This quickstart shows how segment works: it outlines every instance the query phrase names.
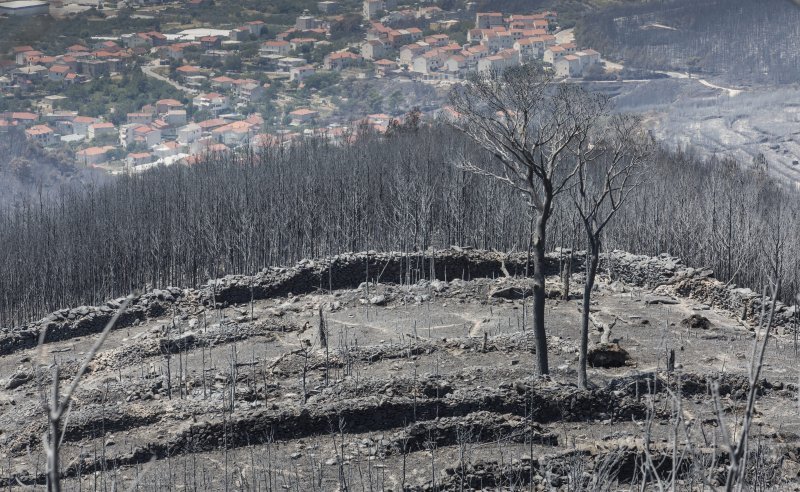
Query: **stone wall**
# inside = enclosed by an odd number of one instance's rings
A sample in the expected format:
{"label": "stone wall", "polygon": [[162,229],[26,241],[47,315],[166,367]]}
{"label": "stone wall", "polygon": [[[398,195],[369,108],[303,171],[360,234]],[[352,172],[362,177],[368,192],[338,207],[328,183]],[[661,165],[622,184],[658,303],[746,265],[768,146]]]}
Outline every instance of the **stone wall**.
{"label": "stone wall", "polygon": [[[133,299],[127,311],[118,321],[116,328],[126,327],[150,318],[161,317],[175,305],[206,304],[230,305],[292,294],[303,294],[319,291],[355,288],[366,281],[384,283],[414,283],[421,279],[448,281],[455,279],[493,278],[506,275],[524,276],[526,271],[526,253],[510,254],[453,247],[446,250],[410,253],[392,252],[368,252],[344,254],[318,260],[303,260],[294,266],[285,268],[268,268],[252,276],[234,275],[211,281],[199,289],[170,288],[148,292]],[[687,267],[679,259],[663,254],[657,257],[641,256],[619,251],[613,251],[602,255],[600,273],[609,275],[614,280],[640,287],[657,288],[667,293],[690,298],[712,307],[729,311],[732,315],[757,325],[761,302],[760,296],[751,290],[726,284],[714,278],[712,271]],[[101,306],[85,306],[57,311],[42,319],[20,327],[1,329],[0,334],[0,355],[36,346],[42,331],[46,330],[45,342],[65,340],[101,331],[124,299],[118,299]],[[792,326],[795,308],[777,303],[775,325],[785,328]],[[559,251],[547,256],[545,273],[549,276],[559,274],[564,255]],[[584,253],[574,252],[572,273],[583,271]]]}
{"label": "stone wall", "polygon": [[[624,252],[616,251],[603,255],[601,268],[610,274],[611,278],[628,284],[651,288],[661,292],[695,300],[699,303],[729,312],[733,316],[754,326],[758,325],[761,314],[762,296],[748,288],[742,288],[732,284],[727,284],[715,278],[712,270],[691,268],[683,264],[680,259],[663,254],[658,257],[639,256]],[[773,324],[783,330],[796,327],[796,306],[787,306],[778,300]],[[772,301],[767,299],[767,313]]]}

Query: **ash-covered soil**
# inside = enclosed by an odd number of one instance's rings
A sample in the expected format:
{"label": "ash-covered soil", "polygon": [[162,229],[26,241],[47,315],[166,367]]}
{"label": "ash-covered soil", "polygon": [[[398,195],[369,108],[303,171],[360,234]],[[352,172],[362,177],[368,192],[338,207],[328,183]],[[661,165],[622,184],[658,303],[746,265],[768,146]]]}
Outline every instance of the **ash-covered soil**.
{"label": "ash-covered soil", "polygon": [[[573,274],[571,300],[558,299],[561,283],[556,275],[547,280],[552,294],[547,306],[551,376],[535,377],[529,299],[522,300],[523,279],[421,280],[410,285],[370,283],[356,288],[274,297],[215,308],[185,299],[154,318],[148,317],[112,332],[79,388],[68,416],[61,456],[66,490],[494,490],[627,490],[646,479],[655,487],[654,469],[667,478],[672,471],[680,476],[680,489],[695,489],[724,480],[726,459],[718,415],[732,435],[739,429],[749,383],[747,379],[755,328],[732,313],[678,295],[679,288],[627,285],[602,273],[592,307],[594,318],[605,325],[617,320],[609,338],[617,344],[599,347],[600,331],[594,329],[590,343],[600,367],[589,368],[594,390],[582,391],[575,386],[582,274]],[[0,357],[0,371],[5,377],[0,403],[0,472],[4,486],[44,484],[46,420],[41,405],[50,388],[49,364],[58,363],[66,386],[97,334],[64,336],[40,348],[23,345]],[[782,325],[767,351],[753,431],[750,482],[755,487],[795,491],[800,483],[800,423],[797,388],[798,355],[793,331]],[[327,349],[320,341],[320,307],[327,327]],[[675,352],[675,371],[665,371],[671,350]],[[719,385],[719,409],[715,409],[712,387]]]}

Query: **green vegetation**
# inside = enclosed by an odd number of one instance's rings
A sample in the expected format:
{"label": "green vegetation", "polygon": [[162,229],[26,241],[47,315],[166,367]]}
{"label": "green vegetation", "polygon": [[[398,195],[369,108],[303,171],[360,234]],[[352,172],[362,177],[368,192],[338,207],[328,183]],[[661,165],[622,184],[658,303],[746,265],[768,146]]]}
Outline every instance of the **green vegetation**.
{"label": "green vegetation", "polygon": [[300,93],[304,98],[309,94],[311,90],[319,90],[325,92],[341,82],[341,77],[340,72],[319,72],[310,76],[304,80],[304,86]]}
{"label": "green vegetation", "polygon": [[119,15],[112,18],[106,18],[103,12],[92,9],[77,16],[65,19],[55,19],[48,16],[16,17],[0,20],[0,53],[7,53],[13,46],[26,45],[31,45],[35,48],[45,52],[58,52],[71,45],[80,42],[84,42],[92,36],[104,34],[156,30],[160,30],[160,21],[156,19],[148,19],[132,18],[130,10],[119,11]]}
{"label": "green vegetation", "polygon": [[27,111],[31,107],[30,100],[23,97],[21,93],[17,92],[9,97],[0,97],[0,112],[17,111]]}
{"label": "green vegetation", "polygon": [[165,82],[146,77],[137,67],[129,74],[124,75],[121,79],[114,79],[107,77],[96,79],[86,84],[80,84],[71,86],[64,91],[64,95],[68,97],[64,107],[78,111],[81,115],[94,116],[106,115],[114,124],[119,124],[125,121],[127,113],[139,110],[143,105],[152,103],[160,99],[169,98],[186,101],[184,94]]}

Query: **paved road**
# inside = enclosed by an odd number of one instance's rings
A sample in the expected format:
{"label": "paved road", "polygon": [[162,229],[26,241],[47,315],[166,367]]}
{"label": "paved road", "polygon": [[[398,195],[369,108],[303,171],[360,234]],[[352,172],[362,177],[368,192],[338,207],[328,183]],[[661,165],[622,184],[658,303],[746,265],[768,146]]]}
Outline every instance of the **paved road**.
{"label": "paved road", "polygon": [[574,34],[574,30],[575,29],[571,28],[560,31],[555,34],[557,44],[561,44],[570,43],[574,42],[575,39]]}
{"label": "paved road", "polygon": [[196,94],[199,92],[197,90],[189,88],[178,83],[166,77],[155,72],[154,69],[158,66],[150,65],[142,65],[141,68],[142,72],[147,76],[153,78],[163,81],[171,85],[177,89],[187,93],[188,94]]}
{"label": "paved road", "polygon": [[[716,89],[721,90],[725,92],[731,97],[737,96],[743,92],[743,90],[739,89],[730,88],[714,84],[703,79],[699,79],[695,78],[699,83],[707,87]],[[689,74],[683,72],[665,71],[656,71],[656,73],[661,73],[673,78],[683,79],[692,78]]]}

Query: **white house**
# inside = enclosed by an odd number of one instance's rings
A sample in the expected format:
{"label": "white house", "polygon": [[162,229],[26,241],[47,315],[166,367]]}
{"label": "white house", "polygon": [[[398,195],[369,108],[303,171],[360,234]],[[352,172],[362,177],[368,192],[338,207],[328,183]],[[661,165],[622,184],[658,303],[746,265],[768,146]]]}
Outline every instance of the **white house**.
{"label": "white house", "polygon": [[567,55],[557,59],[555,63],[555,72],[557,77],[576,77],[581,75],[583,68],[579,57],[575,55]]}
{"label": "white house", "polygon": [[271,53],[285,56],[289,54],[291,50],[291,45],[288,41],[278,40],[274,40],[272,41],[268,41],[262,44],[260,50],[261,54],[266,54]]}
{"label": "white house", "polygon": [[438,50],[431,50],[413,59],[412,67],[412,71],[422,74],[429,74],[440,69],[444,65],[445,59],[443,59],[442,53]]}
{"label": "white house", "polygon": [[290,81],[296,81],[300,82],[313,75],[316,73],[316,69],[310,65],[306,65],[298,67],[294,67],[290,69]]}
{"label": "white house", "polygon": [[199,140],[202,136],[202,129],[197,123],[191,123],[178,129],[177,140],[179,143],[188,145],[193,143]]}
{"label": "white house", "polygon": [[103,122],[99,123],[96,123],[89,125],[87,137],[91,140],[97,139],[105,136],[117,134],[117,130],[113,124],[109,122]]}
{"label": "white house", "polygon": [[227,96],[214,92],[210,93],[200,94],[193,98],[193,105],[198,109],[207,111],[216,116],[221,112],[230,108],[230,103]]}
{"label": "white house", "polygon": [[421,55],[431,48],[425,43],[416,42],[402,47],[400,51],[400,64],[402,65],[411,66],[413,62],[414,58]]}
{"label": "white house", "polygon": [[502,72],[507,69],[520,64],[519,52],[512,49],[503,51],[491,56],[479,60],[478,65],[478,70],[483,72],[490,71]]}
{"label": "white house", "polygon": [[370,40],[362,43],[361,46],[361,53],[364,58],[370,60],[378,60],[384,58],[389,51],[388,46],[381,41],[377,40]]}

